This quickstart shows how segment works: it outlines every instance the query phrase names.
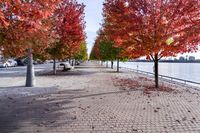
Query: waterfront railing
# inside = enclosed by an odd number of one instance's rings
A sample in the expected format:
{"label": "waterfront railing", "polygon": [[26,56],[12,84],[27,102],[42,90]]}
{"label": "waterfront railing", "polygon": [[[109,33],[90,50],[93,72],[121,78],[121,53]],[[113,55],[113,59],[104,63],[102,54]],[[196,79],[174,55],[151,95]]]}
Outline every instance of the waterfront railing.
{"label": "waterfront railing", "polygon": [[[172,82],[177,82],[188,85],[197,85],[199,88],[200,84],[199,82],[197,82],[188,80],[179,78],[172,77],[164,75],[159,75],[159,78]],[[140,70],[130,68],[124,67],[120,67],[123,69],[130,70],[128,71],[133,71],[137,73],[143,74],[151,76],[154,76],[154,73]]]}

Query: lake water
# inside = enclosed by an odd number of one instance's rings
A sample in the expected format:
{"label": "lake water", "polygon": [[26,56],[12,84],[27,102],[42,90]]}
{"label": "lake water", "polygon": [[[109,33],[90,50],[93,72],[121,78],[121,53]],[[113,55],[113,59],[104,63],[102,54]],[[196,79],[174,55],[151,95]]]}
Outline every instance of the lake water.
{"label": "lake water", "polygon": [[[178,78],[198,82],[200,83],[200,63],[159,63],[159,74],[162,75]],[[137,70],[137,66],[138,66],[138,70],[146,71],[147,72],[152,72],[153,74],[153,66],[154,66],[153,62],[125,62],[127,63],[120,62],[120,66],[123,67],[135,69]],[[116,66],[116,61],[115,64]]]}

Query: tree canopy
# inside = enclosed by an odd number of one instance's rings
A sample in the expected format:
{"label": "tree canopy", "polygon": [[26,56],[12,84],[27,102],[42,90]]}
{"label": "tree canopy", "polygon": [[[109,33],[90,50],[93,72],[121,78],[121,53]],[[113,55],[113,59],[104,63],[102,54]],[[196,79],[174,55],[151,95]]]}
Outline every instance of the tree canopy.
{"label": "tree canopy", "polygon": [[76,60],[80,60],[84,61],[88,59],[87,46],[88,45],[84,42],[82,42],[79,50],[74,56],[74,57]]}
{"label": "tree canopy", "polygon": [[134,0],[136,1],[128,0],[106,0],[104,4],[104,20],[105,22],[104,27],[106,32],[115,42],[116,47],[125,48],[125,54],[130,56],[132,58],[143,56],[151,57],[154,60],[157,53],[159,59],[163,57],[171,56],[175,56],[179,53],[192,52],[196,52],[199,41],[200,35],[200,20],[199,22],[200,14],[200,7],[199,9],[200,4],[199,0],[166,0],[148,1]]}
{"label": "tree canopy", "polygon": [[[197,51],[200,40],[200,1],[198,0],[155,0],[157,1],[149,0],[105,0],[104,5],[103,11],[104,18],[104,22],[103,26],[104,30],[111,40],[115,41],[115,47],[121,48],[123,49],[122,54],[127,56],[130,58],[137,58],[145,55],[148,59],[152,59],[155,63],[155,79],[158,80],[158,62],[162,57],[175,56],[180,53],[191,52]],[[156,87],[158,87],[158,83],[156,80]]]}
{"label": "tree canopy", "polygon": [[119,59],[124,59],[125,57],[121,55],[121,53],[122,49],[120,48],[115,47],[115,42],[110,39],[109,38],[106,34],[104,30],[102,29],[101,28],[98,32],[98,35],[95,41],[90,57],[91,59],[95,59],[105,61],[113,61]]}
{"label": "tree canopy", "polygon": [[79,3],[75,0],[33,0],[35,1],[29,0],[19,0],[15,1],[5,0],[0,2],[0,42],[1,40],[0,46],[3,51],[2,51],[5,56],[23,56],[26,52],[27,48],[31,47],[34,53],[47,54],[45,50],[50,47],[56,47],[52,44],[58,45],[59,41],[59,48],[60,53],[66,57],[70,57],[80,49],[81,42],[85,41],[85,34],[84,30],[85,26],[84,15],[84,5]]}
{"label": "tree canopy", "polygon": [[58,37],[57,39],[59,40],[60,48],[60,54],[65,58],[71,58],[80,50],[82,42],[84,42],[86,37],[85,35],[84,28],[85,30],[84,11],[84,7],[86,7],[82,4],[80,4],[75,0],[63,0],[59,6],[55,13],[55,32]]}
{"label": "tree canopy", "polygon": [[3,35],[2,39],[1,40],[1,47],[3,50],[3,54],[9,56],[19,56],[24,55],[24,54],[29,47],[33,48],[35,52],[44,52],[44,48],[48,47],[49,34],[48,32],[50,27],[49,24],[49,17],[51,17],[51,15],[55,10],[57,4],[58,4],[59,0],[33,0],[35,1],[29,0],[18,0],[16,1],[2,1],[0,4],[0,14],[1,22],[4,22],[4,27],[2,23],[1,26],[1,35]]}

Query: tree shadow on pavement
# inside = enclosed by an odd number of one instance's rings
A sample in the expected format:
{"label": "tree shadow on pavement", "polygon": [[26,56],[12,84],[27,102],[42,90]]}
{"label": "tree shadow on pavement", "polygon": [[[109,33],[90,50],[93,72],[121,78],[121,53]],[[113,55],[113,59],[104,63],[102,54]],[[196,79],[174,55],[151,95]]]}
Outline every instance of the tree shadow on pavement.
{"label": "tree shadow on pavement", "polygon": [[72,99],[83,98],[91,97],[98,96],[102,96],[115,94],[119,94],[132,92],[139,91],[143,91],[140,89],[135,89],[133,90],[126,90],[116,91],[106,92],[96,93],[83,95],[79,95],[72,97]]}
{"label": "tree shadow on pavement", "polygon": [[21,97],[25,97],[29,95],[35,95],[44,94],[53,93],[59,90],[55,87],[57,86],[49,87],[33,87],[17,86],[7,86],[5,87],[0,87],[0,97],[3,96],[8,96]]}
{"label": "tree shadow on pavement", "polygon": [[[31,96],[21,97],[10,96],[0,97],[0,132],[2,133],[6,133],[20,130],[22,128],[29,129],[27,128],[34,130],[42,128],[45,128],[45,131],[50,130],[50,128],[55,127],[59,127],[63,125],[68,124],[76,120],[76,115],[72,113],[68,110],[74,109],[76,105],[72,105],[73,102],[71,97],[75,95],[76,94],[82,93],[82,90],[67,90],[69,91],[60,92],[45,94],[40,94]],[[38,131],[33,131],[36,132]]]}
{"label": "tree shadow on pavement", "polygon": [[83,75],[83,76],[87,75],[91,75],[97,73],[96,71],[83,71],[79,70],[73,71],[66,71],[58,70],[56,74],[56,75],[53,74],[53,71],[42,73],[36,75],[38,76],[79,76]]}
{"label": "tree shadow on pavement", "polygon": [[101,68],[102,69],[106,69],[106,67],[102,66],[75,66],[75,69],[97,69]]}
{"label": "tree shadow on pavement", "polygon": [[122,71],[117,72],[116,70],[112,69],[113,70],[102,71],[100,72],[107,73],[117,73],[115,74],[121,73],[125,73]]}
{"label": "tree shadow on pavement", "polygon": [[[8,68],[0,69],[0,77],[3,78],[1,77],[6,78],[21,77],[26,77],[26,72],[27,70],[26,69],[28,68],[24,67],[12,67]],[[36,76],[37,75],[41,73],[47,72],[50,70],[45,70],[44,67],[36,67],[38,68],[34,68]]]}

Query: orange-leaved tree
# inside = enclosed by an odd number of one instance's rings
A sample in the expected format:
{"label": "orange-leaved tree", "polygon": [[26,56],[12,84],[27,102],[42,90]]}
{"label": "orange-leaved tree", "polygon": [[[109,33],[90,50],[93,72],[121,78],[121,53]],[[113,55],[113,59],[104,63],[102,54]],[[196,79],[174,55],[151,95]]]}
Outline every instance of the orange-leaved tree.
{"label": "orange-leaved tree", "polygon": [[96,37],[95,42],[92,48],[90,55],[90,60],[101,60],[100,49],[99,51],[99,46],[100,42],[99,44],[100,40],[99,36],[97,36],[97,39]]}
{"label": "orange-leaved tree", "polygon": [[4,14],[4,10],[5,10],[8,4],[10,4],[10,0],[3,0],[5,1],[0,1],[0,6],[5,8],[0,8],[0,29],[5,28],[9,25],[9,22],[7,18],[6,20],[6,15]]}
{"label": "orange-leaved tree", "polygon": [[104,4],[104,8],[106,23],[106,29],[110,35],[115,41],[117,47],[122,47],[127,50],[125,50],[125,54],[127,54],[132,58],[136,57],[145,56],[149,59],[151,59],[154,61],[155,81],[155,87],[158,88],[158,63],[161,58],[171,56],[175,56],[179,53],[194,52],[198,49],[198,45],[200,41],[200,2],[199,0],[159,0],[155,1],[149,0],[134,0],[136,1],[128,0],[107,0]]}
{"label": "orange-leaved tree", "polygon": [[95,58],[102,61],[111,61],[111,68],[113,68],[113,61],[117,60],[117,72],[119,72],[119,61],[122,60],[120,61],[124,61],[128,58],[125,56],[121,55],[121,54],[123,50],[123,49],[115,47],[114,41],[112,41],[104,30],[103,26],[102,29],[101,28],[98,32],[98,35],[96,39],[94,45],[94,49],[92,49],[96,51],[91,51],[95,53],[93,54],[94,53],[90,54],[93,55],[95,54],[95,56],[91,56],[91,58],[97,57]]}
{"label": "orange-leaved tree", "polygon": [[52,55],[54,59],[54,74],[56,74],[56,67],[55,59],[64,59],[68,58],[69,60],[74,57],[74,55],[78,53],[81,47],[81,43],[85,41],[85,35],[84,28],[85,30],[84,11],[84,7],[86,7],[82,4],[80,4],[75,0],[62,0],[56,10],[53,16],[53,25],[52,32],[55,36],[54,37],[55,41],[51,46],[49,50],[50,55]]}
{"label": "orange-leaved tree", "polygon": [[34,86],[34,72],[32,64],[33,63],[32,56],[32,52],[44,52],[44,48],[48,47],[49,41],[48,43],[49,31],[49,17],[53,15],[52,14],[57,6],[59,0],[25,0],[27,1],[21,0],[9,1],[3,0],[0,4],[0,15],[1,19],[0,21],[5,23],[5,22],[9,22],[6,29],[4,28],[2,32],[3,36],[3,40],[1,44],[2,50],[4,51],[2,51],[4,55],[19,56],[24,54],[27,49],[28,51],[28,57],[29,61],[28,62],[27,68],[26,87],[30,87]]}
{"label": "orange-leaved tree", "polygon": [[63,0],[56,11],[56,26],[55,24],[56,33],[58,34],[61,45],[62,44],[63,54],[68,58],[72,58],[76,52],[78,52],[80,48],[82,42],[84,42],[86,37],[85,35],[84,28],[85,30],[84,11],[84,7],[86,7],[82,4],[80,4],[75,0]]}

